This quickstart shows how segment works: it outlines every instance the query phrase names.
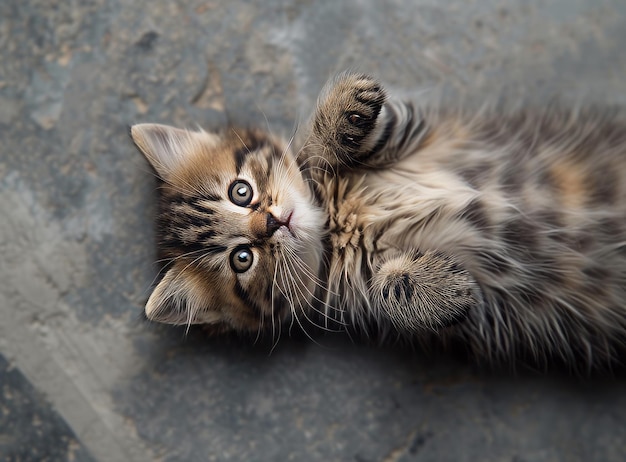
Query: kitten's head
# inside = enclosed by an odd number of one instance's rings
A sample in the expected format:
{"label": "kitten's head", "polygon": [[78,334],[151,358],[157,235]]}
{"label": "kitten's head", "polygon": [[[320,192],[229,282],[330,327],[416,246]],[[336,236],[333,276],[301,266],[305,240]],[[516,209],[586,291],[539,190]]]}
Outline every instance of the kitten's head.
{"label": "kitten's head", "polygon": [[321,256],[323,216],[319,208],[314,205],[311,193],[290,150],[281,141],[261,132],[231,130],[221,134],[188,131],[157,124],[141,124],[131,127],[131,137],[163,181],[160,209],[157,225],[160,250],[167,262],[165,273],[148,300],[145,310],[148,319],[171,324],[213,324],[217,330],[255,331],[273,326],[292,314],[299,314],[311,301]]}

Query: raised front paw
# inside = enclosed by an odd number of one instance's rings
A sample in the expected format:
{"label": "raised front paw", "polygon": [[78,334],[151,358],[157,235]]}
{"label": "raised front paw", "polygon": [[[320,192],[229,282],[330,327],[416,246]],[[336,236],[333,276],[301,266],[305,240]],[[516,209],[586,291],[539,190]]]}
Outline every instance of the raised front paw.
{"label": "raised front paw", "polygon": [[317,142],[321,143],[329,152],[335,154],[340,165],[350,165],[358,162],[361,157],[371,151],[376,144],[377,134],[377,120],[385,100],[385,93],[380,83],[373,78],[363,74],[343,73],[328,83],[322,92],[318,101],[313,127],[313,134]]}
{"label": "raised front paw", "polygon": [[402,254],[386,260],[375,273],[370,289],[374,305],[399,331],[414,332],[424,329],[437,329],[451,326],[463,321],[468,315],[471,309],[479,303],[479,289],[470,274],[450,258],[438,252],[428,252],[424,254]]}

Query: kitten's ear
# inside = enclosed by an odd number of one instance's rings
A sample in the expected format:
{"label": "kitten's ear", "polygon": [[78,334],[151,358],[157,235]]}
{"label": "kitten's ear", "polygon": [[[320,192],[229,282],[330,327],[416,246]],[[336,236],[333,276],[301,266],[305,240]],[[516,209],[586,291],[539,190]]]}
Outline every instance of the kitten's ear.
{"label": "kitten's ear", "polygon": [[176,128],[170,126],[158,124],[138,124],[132,126],[130,130],[131,136],[136,145],[164,181],[168,181],[174,171],[181,166],[190,155],[204,147],[214,147],[218,142],[218,136],[204,131],[195,132]]}
{"label": "kitten's ear", "polygon": [[146,317],[152,321],[175,325],[196,324],[210,324],[219,322],[221,318],[220,312],[209,309],[214,303],[207,287],[206,280],[190,271],[187,266],[181,263],[176,263],[165,275],[153,291],[147,302],[145,309]]}

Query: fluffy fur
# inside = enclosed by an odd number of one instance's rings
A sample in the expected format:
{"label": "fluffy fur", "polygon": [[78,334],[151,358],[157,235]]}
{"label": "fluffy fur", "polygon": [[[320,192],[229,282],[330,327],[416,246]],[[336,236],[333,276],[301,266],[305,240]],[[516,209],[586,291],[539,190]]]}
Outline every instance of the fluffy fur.
{"label": "fluffy fur", "polygon": [[161,251],[169,264],[145,307],[148,319],[175,324],[209,323],[215,331],[271,332],[275,337],[285,323],[345,326],[355,330],[424,341],[463,344],[478,360],[545,363],[556,358],[576,368],[619,363],[626,338],[626,122],[607,111],[568,111],[557,109],[500,114],[435,111],[387,98],[381,84],[367,75],[344,73],[326,84],[308,126],[299,134],[297,146],[260,131],[228,129],[222,133],[192,132],[154,124],[132,126],[131,135],[163,181],[158,226]]}

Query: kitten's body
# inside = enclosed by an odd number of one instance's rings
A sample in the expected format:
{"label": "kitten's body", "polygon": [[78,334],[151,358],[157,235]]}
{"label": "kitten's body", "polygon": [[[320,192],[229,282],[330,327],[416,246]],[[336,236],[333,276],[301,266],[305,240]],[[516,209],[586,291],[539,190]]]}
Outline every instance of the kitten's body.
{"label": "kitten's body", "polygon": [[[383,333],[418,339],[460,340],[476,357],[489,360],[526,359],[536,361],[559,358],[574,366],[604,364],[619,359],[626,333],[626,122],[598,113],[575,113],[556,110],[505,116],[430,113],[403,102],[387,101],[378,83],[366,76],[343,74],[326,86],[300,147],[293,151],[287,143],[253,131],[221,135],[193,134],[159,126],[134,126],[132,136],[165,181],[161,216],[162,248],[174,262],[145,308],[150,318],[173,323],[203,322],[238,330],[273,329],[292,315],[301,325],[314,317],[319,321],[331,318],[362,330],[374,326]],[[248,205],[225,193],[241,177],[256,195]],[[187,208],[201,199],[203,207]]]}

